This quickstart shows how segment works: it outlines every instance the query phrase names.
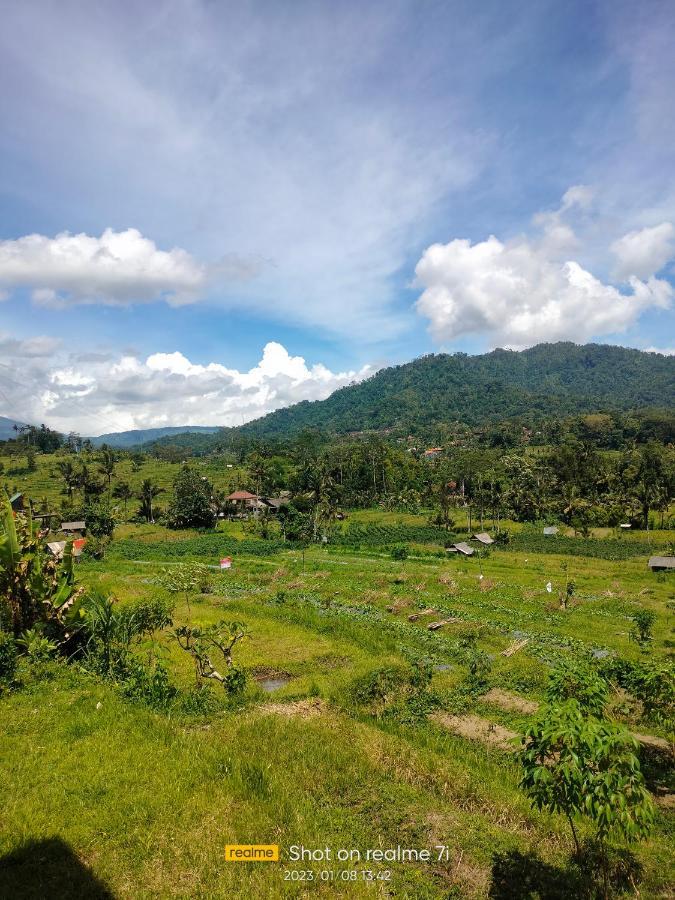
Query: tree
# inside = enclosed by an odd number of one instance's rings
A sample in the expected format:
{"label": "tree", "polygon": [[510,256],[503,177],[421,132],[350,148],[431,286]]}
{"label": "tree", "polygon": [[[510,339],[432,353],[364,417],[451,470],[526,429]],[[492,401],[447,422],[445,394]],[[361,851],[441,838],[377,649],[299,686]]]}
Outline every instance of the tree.
{"label": "tree", "polygon": [[215,522],[214,501],[214,493],[213,488],[208,479],[202,477],[190,466],[184,465],[174,479],[173,494],[167,516],[169,526],[173,528],[200,527],[212,528]]}
{"label": "tree", "polygon": [[640,647],[644,649],[652,640],[652,629],[656,619],[656,615],[652,610],[640,609],[634,613],[631,617],[634,623],[630,636],[632,640],[639,644]]}
{"label": "tree", "polygon": [[106,447],[103,448],[99,467],[99,471],[106,478],[108,486],[108,494],[110,497],[111,491],[111,483],[117,460],[115,453],[112,449]]}
{"label": "tree", "polygon": [[140,510],[140,514],[145,518],[148,523],[154,523],[153,506],[154,499],[160,494],[164,492],[164,489],[155,484],[149,479],[145,479],[142,484],[138,497],[141,503]]}
{"label": "tree", "polygon": [[78,485],[78,474],[71,461],[69,460],[60,460],[57,464],[58,471],[64,482],[65,492],[69,500],[71,500],[75,489]]}
{"label": "tree", "polygon": [[202,593],[210,591],[212,583],[212,576],[211,571],[206,565],[199,563],[182,563],[164,570],[161,574],[161,582],[169,592],[184,594],[188,610],[191,616],[190,595],[198,590]]}
{"label": "tree", "polygon": [[[194,663],[197,686],[200,686],[200,679],[212,679],[218,681],[229,694],[239,693],[244,688],[246,681],[245,671],[235,668],[232,656],[234,646],[248,636],[247,626],[242,623],[234,621],[222,621],[214,625],[202,628],[185,626],[176,629],[173,634],[180,647],[191,655]],[[224,676],[215,667],[211,658],[214,650],[218,650],[222,655],[228,670]]]}
{"label": "tree", "polygon": [[521,785],[536,808],[564,814],[570,826],[578,856],[581,850],[574,822],[576,817],[584,817],[593,824],[601,855],[603,874],[603,896],[608,897],[607,841],[613,837],[629,841],[646,838],[655,818],[654,805],[645,787],[637,753],[638,744],[626,729],[587,714],[579,702],[572,699],[562,704],[545,707],[538,720],[526,731],[520,757],[523,768]]}
{"label": "tree", "polygon": [[126,518],[128,501],[134,497],[134,493],[128,482],[118,482],[112,492],[112,496],[116,499],[122,500],[124,505],[124,513]]}

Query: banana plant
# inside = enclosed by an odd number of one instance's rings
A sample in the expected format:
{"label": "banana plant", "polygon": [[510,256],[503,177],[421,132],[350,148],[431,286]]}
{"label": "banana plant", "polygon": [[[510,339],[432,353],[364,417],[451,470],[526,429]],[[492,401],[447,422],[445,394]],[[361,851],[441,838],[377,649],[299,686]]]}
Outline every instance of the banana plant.
{"label": "banana plant", "polygon": [[43,547],[38,528],[30,514],[16,516],[6,495],[0,510],[0,603],[4,603],[8,608],[14,632],[18,635],[39,621],[60,620],[73,604],[76,593],[74,581],[72,541],[66,543],[61,562],[51,558]]}

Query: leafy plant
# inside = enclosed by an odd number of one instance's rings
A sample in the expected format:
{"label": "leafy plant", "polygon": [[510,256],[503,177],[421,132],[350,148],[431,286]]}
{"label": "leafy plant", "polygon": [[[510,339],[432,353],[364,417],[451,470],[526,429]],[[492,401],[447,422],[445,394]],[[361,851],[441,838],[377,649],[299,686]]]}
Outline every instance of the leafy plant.
{"label": "leafy plant", "polygon": [[75,590],[73,569],[72,542],[67,542],[60,562],[47,555],[41,541],[38,529],[30,515],[16,517],[6,496],[0,515],[0,601],[7,605],[14,635],[18,635],[30,628],[38,621],[51,618],[58,620],[71,602]]}
{"label": "leafy plant", "polygon": [[53,657],[58,648],[56,643],[47,638],[38,628],[26,630],[21,637],[17,639],[17,645],[23,648],[26,655],[31,662],[43,662],[48,660]]}
{"label": "leafy plant", "polygon": [[634,642],[638,643],[640,647],[644,648],[653,640],[652,629],[656,619],[656,615],[653,611],[645,609],[640,609],[632,615],[634,626],[631,632],[631,638]]}
{"label": "leafy plant", "polygon": [[550,704],[561,704],[569,700],[575,700],[584,711],[593,715],[602,716],[608,699],[609,691],[607,682],[598,671],[586,663],[578,659],[561,659],[551,674],[547,690],[547,699]]}
{"label": "leafy plant", "polygon": [[523,770],[521,785],[536,808],[565,814],[572,832],[576,850],[580,854],[580,845],[574,822],[575,817],[584,817],[594,826],[596,838],[601,851],[604,881],[604,897],[608,896],[607,843],[611,837],[633,842],[648,835],[655,818],[654,805],[645,787],[637,754],[638,744],[627,730],[588,714],[577,700],[571,699],[561,704],[546,707],[536,722],[526,731],[520,757]]}
{"label": "leafy plant", "polygon": [[12,682],[16,673],[17,663],[17,652],[16,643],[14,637],[7,632],[0,630],[0,683],[8,684]]}

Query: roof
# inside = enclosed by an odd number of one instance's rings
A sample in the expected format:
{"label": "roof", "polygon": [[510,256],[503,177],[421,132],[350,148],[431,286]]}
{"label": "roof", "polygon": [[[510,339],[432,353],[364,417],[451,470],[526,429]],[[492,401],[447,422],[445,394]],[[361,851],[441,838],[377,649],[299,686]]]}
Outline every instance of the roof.
{"label": "roof", "polygon": [[469,556],[474,554],[475,550],[469,546],[466,542],[460,542],[453,545],[456,550],[457,551],[465,555]]}
{"label": "roof", "polygon": [[[50,542],[46,545],[48,549],[56,559],[60,559],[63,555],[67,541],[58,541]],[[87,541],[83,538],[72,542],[72,549],[73,557],[77,557],[81,555],[85,546]]]}
{"label": "roof", "polygon": [[548,526],[543,529],[543,533],[546,535],[553,535],[557,534],[559,530],[558,527],[554,526]]}
{"label": "roof", "polygon": [[495,542],[490,535],[485,532],[480,533],[475,533],[472,538],[486,545],[492,544]]}
{"label": "roof", "polygon": [[228,497],[224,498],[229,501],[250,500],[254,500],[258,499],[256,495],[244,490],[238,490],[231,493]]}
{"label": "roof", "polygon": [[86,528],[86,521],[72,521],[70,522],[62,522],[60,529],[62,531],[80,531]]}
{"label": "roof", "polygon": [[21,492],[17,492],[9,498],[11,503],[23,497],[23,493]]}
{"label": "roof", "polygon": [[671,556],[654,556],[649,559],[648,564],[649,568],[658,568],[675,569],[675,557]]}
{"label": "roof", "polygon": [[283,498],[261,498],[264,504],[265,504],[276,509],[278,509],[282,506],[288,505],[289,501]]}

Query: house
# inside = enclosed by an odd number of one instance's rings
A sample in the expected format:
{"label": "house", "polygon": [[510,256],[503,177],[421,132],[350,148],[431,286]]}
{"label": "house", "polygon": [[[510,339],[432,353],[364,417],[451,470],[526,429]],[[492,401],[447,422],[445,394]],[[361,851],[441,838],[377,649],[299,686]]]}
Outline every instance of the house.
{"label": "house", "polygon": [[428,459],[434,459],[443,452],[443,448],[439,447],[430,448],[425,450],[423,454],[423,458]]}
{"label": "house", "polygon": [[558,527],[554,526],[548,526],[543,529],[543,534],[548,536],[552,536],[557,535],[559,531]]}
{"label": "house", "polygon": [[225,498],[226,502],[234,504],[237,509],[239,514],[242,515],[249,511],[260,508],[260,502],[258,496],[247,491],[243,490],[236,490]]}
{"label": "house", "polygon": [[24,501],[22,492],[17,492],[9,498],[10,506],[14,512],[19,512],[23,511],[24,507]]}
{"label": "house", "polygon": [[649,559],[648,564],[649,568],[653,571],[662,571],[675,570],[675,556],[654,556]]}
{"label": "house", "polygon": [[494,539],[486,532],[478,533],[473,535],[472,539],[477,541],[486,546],[490,545],[494,543]]}
{"label": "house", "polygon": [[86,522],[84,520],[80,521],[61,522],[60,531],[67,534],[75,534],[84,535],[86,532]]}

